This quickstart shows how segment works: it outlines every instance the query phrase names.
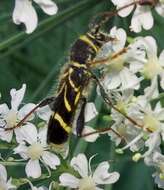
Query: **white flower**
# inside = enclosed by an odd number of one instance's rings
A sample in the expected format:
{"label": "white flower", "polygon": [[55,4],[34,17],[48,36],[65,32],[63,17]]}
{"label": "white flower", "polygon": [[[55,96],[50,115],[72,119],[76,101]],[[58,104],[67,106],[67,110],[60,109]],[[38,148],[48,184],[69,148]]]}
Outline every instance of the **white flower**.
{"label": "white flower", "polygon": [[151,155],[152,154],[158,149],[161,143],[161,140],[159,132],[157,132],[159,131],[155,132],[151,134],[150,134],[148,139],[145,143],[145,146],[149,148],[148,149],[143,155],[144,158],[145,156],[145,163],[146,161],[146,157],[150,157]]}
{"label": "white flower", "polygon": [[[26,27],[26,33],[32,33],[35,29],[36,28],[38,23],[38,19],[37,14],[32,4],[32,0],[19,0],[15,0],[15,6],[12,17],[15,24],[19,24],[24,23]],[[33,0],[36,4],[37,3],[46,14],[51,15],[56,14],[58,9],[55,3],[51,0]]]}
{"label": "white flower", "polygon": [[111,41],[114,52],[120,51],[120,50],[124,48],[126,41],[127,36],[126,31],[122,28],[117,28],[115,25],[110,31],[110,37],[114,39],[114,40]]}
{"label": "white flower", "polygon": [[[151,135],[151,133],[160,133],[163,138],[164,129],[163,131],[164,124],[163,121],[164,114],[164,110],[161,106],[160,103],[157,103],[155,107],[152,108],[150,102],[149,103],[150,97],[149,98],[145,96],[139,96],[136,100],[134,104],[131,105],[131,107],[129,107],[128,112],[130,117],[134,118],[134,120],[138,122],[143,128],[141,128],[145,131],[147,131],[152,132],[148,134]],[[153,140],[152,136],[149,140]]]}
{"label": "white flower", "polygon": [[[140,140],[142,136],[141,134],[142,130],[140,128],[136,128],[130,121],[125,118],[125,116],[119,113],[116,110],[112,109],[111,111],[111,115],[112,119],[116,122],[111,126],[112,129],[118,133],[119,134],[117,134],[110,130],[108,133],[108,134],[111,138],[112,142],[113,140],[117,146],[122,142],[126,142],[131,151],[137,151],[143,145],[141,141]],[[116,102],[115,107],[121,111],[121,113],[126,114],[124,115],[129,115],[129,109],[134,103],[136,98],[134,95],[134,94],[133,90],[126,90],[119,93],[115,94],[115,98]],[[136,142],[136,137],[139,140],[137,141]]]}
{"label": "white flower", "polygon": [[52,111],[48,105],[45,106],[37,109],[36,112],[39,118],[43,120],[48,123],[50,116],[52,113]]}
{"label": "white flower", "polygon": [[139,96],[141,97],[138,97],[134,105],[131,105],[131,106],[128,111],[130,117],[134,118],[137,121],[145,128],[142,129],[147,130],[152,132],[161,131],[163,134],[163,129],[164,125],[163,120],[164,114],[164,110],[158,102],[154,108],[151,107],[151,105],[148,100],[147,97],[143,96]]}
{"label": "white flower", "polygon": [[152,28],[154,23],[153,17],[151,13],[151,7],[149,6],[143,6],[137,5],[137,6],[132,17],[130,29],[135,32],[141,32],[142,28],[142,27],[146,30],[148,30]]}
{"label": "white flower", "polygon": [[152,175],[154,178],[155,183],[158,185],[158,188],[164,189],[164,178],[160,177],[160,174],[157,172]]}
{"label": "white flower", "polygon": [[[146,161],[147,165],[150,159],[153,155],[156,150],[160,150],[160,145],[162,141],[164,138],[164,125],[163,121],[164,115],[164,109],[162,108],[161,107],[159,102],[154,109],[153,111],[150,107],[151,106],[147,106],[147,110],[146,108],[145,111],[143,118],[143,126],[150,131],[152,132],[147,136],[147,140],[145,142],[145,146],[148,147],[148,150],[141,156],[145,158],[145,163]],[[143,110],[140,111],[143,112]]]}
{"label": "white flower", "polygon": [[[118,50],[117,51],[113,53],[109,52],[110,53],[109,60],[104,64],[105,76],[103,82],[103,84],[106,90],[123,90],[132,88],[133,89],[138,89],[140,85],[140,81],[143,79],[137,77],[136,74],[141,66],[145,63],[145,54],[143,51],[143,44],[139,42],[137,40],[132,44],[131,44],[126,48],[125,49],[122,45],[126,44],[123,42],[117,45],[118,46],[113,45],[113,48]],[[125,35],[121,35],[119,36],[124,36]],[[117,35],[116,31],[115,32]],[[120,38],[121,41],[121,37]]]}
{"label": "white flower", "polygon": [[[140,146],[136,145],[140,148],[143,148],[144,146],[148,147],[148,150],[141,156],[144,157],[148,156],[157,149],[161,143],[161,136],[163,139],[164,135],[164,125],[163,121],[164,115],[164,109],[162,108],[161,107],[159,103],[152,109],[150,104],[148,100],[150,100],[144,96],[139,96],[135,101],[130,103],[127,109],[128,116],[134,120],[139,126],[132,124],[132,122],[126,119],[125,118],[124,125],[126,126],[125,129],[127,130],[125,134],[128,132],[132,130],[133,133],[131,133],[133,137],[133,138],[126,146],[122,148],[122,150],[126,149],[132,146],[133,145],[140,143]],[[143,136],[145,136],[147,140],[143,141],[144,140]],[[118,127],[121,126],[119,123]],[[135,151],[138,150],[137,148]],[[131,126],[131,130],[130,129]]]}
{"label": "white flower", "polygon": [[[113,4],[117,6],[117,10],[118,9],[124,6],[134,2],[133,0],[121,0],[123,1],[115,0],[110,0],[114,3]],[[128,16],[130,14],[134,7],[134,5],[132,6],[130,6],[118,12],[119,16],[124,17]]]}
{"label": "white flower", "polygon": [[96,117],[98,113],[96,109],[95,104],[92,102],[88,102],[85,107],[85,114],[84,112],[85,116],[85,122],[87,122],[91,120],[95,117]]}
{"label": "white flower", "polygon": [[156,41],[153,37],[149,36],[146,37],[142,38],[141,37],[142,42],[145,47],[147,55],[147,62],[144,64],[143,65],[141,72],[145,77],[147,79],[153,80],[157,80],[157,76],[160,76],[160,82],[161,88],[163,88],[164,90],[164,49],[159,56],[159,59],[157,56],[157,45]]}
{"label": "white flower", "polygon": [[74,170],[78,172],[81,178],[78,178],[68,173],[63,173],[59,178],[61,187],[62,186],[69,187],[74,189],[87,190],[101,190],[102,188],[97,187],[98,185],[111,184],[116,182],[119,178],[119,173],[117,172],[108,173],[109,165],[109,163],[105,161],[105,162],[100,163],[93,173],[91,171],[90,164],[91,158],[89,161],[89,166],[86,156],[83,154],[79,154],[78,156],[73,158],[71,161],[70,165],[74,168]]}
{"label": "white flower", "polygon": [[92,127],[85,125],[83,130],[82,133],[83,139],[88,142],[95,142],[99,136],[100,133],[97,131],[95,131],[97,130]]}
{"label": "white flower", "polygon": [[[124,90],[132,88],[134,89],[138,89],[140,84],[140,81],[135,74],[130,71],[127,67],[124,67],[120,70],[114,70],[112,72],[112,66],[111,67],[111,72],[104,78],[103,85],[104,85],[106,90],[113,90],[118,88],[118,90]],[[122,60],[118,60],[117,58],[117,63],[113,63],[113,65],[118,63],[120,63],[121,64],[125,62]]]}
{"label": "white flower", "polygon": [[155,7],[155,9],[160,16],[164,17],[164,1],[163,0],[159,0]]}
{"label": "white flower", "polygon": [[[151,148],[148,148],[152,150],[148,150],[144,155],[138,154],[140,158],[143,157],[144,159],[145,164],[149,166],[154,166],[156,170],[156,172],[152,175],[156,184],[157,184],[159,188],[163,188],[164,190],[164,155],[161,153],[160,148],[160,142],[157,142],[155,146],[153,145],[155,147]],[[154,136],[154,134],[149,138],[153,138],[152,142],[153,141],[157,139],[160,139],[159,133],[158,135],[157,132]],[[148,140],[149,141],[149,145],[151,146],[151,142],[152,141]]]}
{"label": "white flower", "polygon": [[[18,109],[20,106],[24,96],[26,88],[26,86],[27,85],[23,84],[21,89],[17,90],[15,89],[11,89],[10,93],[11,97],[11,108],[8,108],[7,104],[4,104],[6,103],[0,105],[0,123],[1,127],[0,132],[0,138],[5,141],[10,142],[12,139],[13,134],[13,130],[10,130],[6,131],[3,129],[10,128],[11,128],[17,125],[18,122],[23,119],[25,115],[35,107],[35,104],[30,103],[26,104],[19,110]],[[19,128],[15,128],[14,130],[16,134],[16,139],[17,137],[17,133],[19,136]],[[29,120],[33,118],[33,115],[32,115],[26,120]],[[25,124],[28,125],[28,124],[29,123]],[[17,141],[19,141],[18,138]]]}
{"label": "white flower", "polygon": [[[116,122],[110,127],[113,129],[120,135],[118,136],[111,131],[109,131],[109,134],[114,141],[115,141],[117,146],[121,141],[122,140],[120,136],[126,141],[127,145],[121,149],[123,150],[128,148],[132,151],[137,151],[147,145],[148,149],[142,157],[149,155],[160,145],[161,141],[161,137],[164,138],[164,125],[163,121],[164,115],[164,110],[158,102],[155,107],[152,108],[150,103],[149,101],[151,97],[151,95],[149,92],[150,98],[147,94],[143,96],[139,96],[137,97],[133,96],[133,93],[125,93],[126,91],[125,90],[122,94],[122,98],[117,95],[115,107],[120,110],[123,114],[127,115],[131,120],[128,119],[123,115],[117,112],[116,110],[112,109],[112,113],[111,115],[113,119]],[[145,135],[147,140],[143,140]],[[136,123],[138,124],[133,124]]]}
{"label": "white flower", "polygon": [[155,182],[158,186],[159,188],[163,188],[164,190],[164,155],[160,152],[159,148],[155,150],[154,149],[154,153],[153,151],[152,154],[146,156],[144,160],[147,165],[149,166],[153,166],[155,167],[157,171],[152,175],[154,178]]}
{"label": "white flower", "polygon": [[60,161],[58,157],[54,154],[46,150],[47,145],[46,144],[45,139],[47,138],[41,138],[39,137],[43,137],[43,132],[45,137],[46,137],[47,130],[46,129],[42,129],[38,134],[35,126],[31,124],[27,128],[26,126],[22,126],[20,132],[22,140],[24,140],[28,145],[22,143],[17,147],[14,149],[14,153],[17,154],[18,152],[23,159],[28,160],[27,164],[25,168],[26,173],[28,177],[30,176],[34,178],[37,178],[41,176],[41,168],[39,162],[40,160],[44,165],[44,163],[50,167],[52,169],[56,169],[56,166],[60,165]]}
{"label": "white flower", "polygon": [[[139,3],[136,7],[135,4],[124,9],[118,12],[118,13],[121,17],[125,17],[128,16],[133,10],[135,6],[136,8],[132,17],[131,24],[130,28],[131,28],[132,31],[137,32],[141,32],[142,28],[142,27],[146,30],[148,30],[152,28],[154,23],[153,16],[151,12],[151,6],[147,5],[142,5],[142,2],[139,6]],[[117,10],[118,9],[124,6],[129,4],[134,3],[134,0],[112,0],[112,2],[117,6]],[[164,3],[161,1],[159,1],[155,6],[155,10],[157,11],[159,15],[164,16]]]}
{"label": "white flower", "polygon": [[115,25],[110,31],[109,37],[113,38],[114,39],[104,44],[96,56],[96,60],[101,60],[105,58],[106,56],[106,58],[110,57],[111,54],[119,51],[123,49],[125,45],[126,41],[127,35],[125,30],[121,28],[117,28]]}
{"label": "white flower", "polygon": [[16,186],[12,185],[11,180],[12,182],[12,178],[11,177],[8,181],[7,178],[7,172],[5,167],[1,164],[0,165],[0,189],[5,190],[11,190],[12,188],[12,190],[16,189]]}

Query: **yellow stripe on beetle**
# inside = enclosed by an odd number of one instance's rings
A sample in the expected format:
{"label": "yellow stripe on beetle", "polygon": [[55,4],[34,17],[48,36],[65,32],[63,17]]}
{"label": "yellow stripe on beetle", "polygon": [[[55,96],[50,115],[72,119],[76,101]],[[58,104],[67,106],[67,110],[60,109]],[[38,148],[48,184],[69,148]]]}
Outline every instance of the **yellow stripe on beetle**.
{"label": "yellow stripe on beetle", "polygon": [[54,118],[55,119],[59,122],[62,128],[68,133],[72,132],[71,131],[71,127],[66,124],[63,120],[61,116],[57,113],[55,113]]}
{"label": "yellow stripe on beetle", "polygon": [[73,69],[71,67],[69,70],[69,79],[68,77],[69,81],[69,82],[71,86],[74,90],[76,92],[78,92],[80,89],[80,87],[76,87],[72,79],[71,80],[71,75],[73,71]]}
{"label": "yellow stripe on beetle", "polygon": [[81,94],[81,92],[78,92],[75,98],[74,104],[76,105],[78,102],[80,98]]}
{"label": "yellow stripe on beetle", "polygon": [[64,103],[66,107],[66,109],[70,112],[71,111],[71,107],[68,100],[67,99],[67,85],[65,85],[64,94]]}
{"label": "yellow stripe on beetle", "polygon": [[98,49],[90,39],[85,35],[81,36],[80,35],[80,39],[85,42],[92,47],[95,51],[96,52],[98,52]]}

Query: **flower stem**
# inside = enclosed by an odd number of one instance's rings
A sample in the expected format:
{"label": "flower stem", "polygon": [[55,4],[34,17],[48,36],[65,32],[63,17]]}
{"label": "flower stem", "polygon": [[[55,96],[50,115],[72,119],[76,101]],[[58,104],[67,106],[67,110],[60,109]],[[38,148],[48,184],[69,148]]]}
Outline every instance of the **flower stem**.
{"label": "flower stem", "polygon": [[26,162],[19,161],[21,162],[15,161],[0,161],[0,164],[7,166],[25,166],[26,164]]}

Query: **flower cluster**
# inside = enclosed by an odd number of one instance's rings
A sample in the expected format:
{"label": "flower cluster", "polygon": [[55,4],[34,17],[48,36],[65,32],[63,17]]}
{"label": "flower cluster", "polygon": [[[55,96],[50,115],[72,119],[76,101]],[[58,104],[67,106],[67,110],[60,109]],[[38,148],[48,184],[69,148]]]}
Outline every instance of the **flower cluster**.
{"label": "flower cluster", "polygon": [[[163,162],[164,156],[162,152],[161,146],[164,140],[164,109],[161,103],[160,94],[164,89],[164,56],[163,50],[158,54],[157,45],[156,40],[151,36],[133,38],[133,42],[125,47],[126,37],[124,29],[117,29],[114,27],[111,31],[110,36],[117,39],[114,43],[110,42],[106,44],[99,57],[106,55],[104,70],[104,76],[101,80],[101,86],[98,90],[99,95],[103,96],[100,92],[103,86],[105,92],[111,100],[107,103],[112,106],[111,113],[111,117],[114,122],[109,130],[108,134],[113,142],[114,141],[117,146],[121,145],[121,141],[127,144],[121,148],[117,147],[116,152],[123,153],[126,148],[133,152],[132,160],[137,161],[143,158],[146,165],[155,167],[158,171],[152,175],[159,188],[164,188],[164,181],[163,183],[164,175]],[[149,85],[141,85],[147,83],[145,82],[149,80]]]}
{"label": "flower cluster", "polygon": [[[41,190],[45,187],[36,187],[29,181],[28,177],[36,178],[40,178],[42,175],[42,166],[46,169],[49,177],[53,174],[50,174],[61,165],[60,157],[50,150],[48,146],[46,141],[47,127],[47,123],[49,119],[51,112],[50,108],[47,105],[37,110],[36,113],[37,117],[39,117],[41,121],[35,125],[34,120],[34,114],[30,115],[27,120],[23,123],[21,127],[10,129],[18,124],[36,105],[32,103],[25,104],[21,106],[24,95],[25,94],[26,86],[27,85],[23,84],[20,90],[11,89],[10,93],[11,97],[11,108],[8,107],[7,104],[1,104],[0,107],[1,124],[0,135],[1,140],[5,141],[9,143],[14,143],[15,147],[13,150],[13,157],[12,159],[16,160],[20,163],[25,161],[25,171],[27,179],[23,182],[29,184],[32,190]],[[97,187],[97,185],[110,184],[114,183],[118,180],[119,176],[119,172],[108,173],[109,163],[106,161],[99,164],[93,175],[91,172],[90,160],[88,167],[87,159],[84,154],[80,154],[75,157],[71,160],[70,166],[81,175],[81,180],[78,179],[70,174],[66,173],[61,174],[59,178],[61,186],[67,186],[72,188],[89,189],[102,189]],[[2,165],[0,165],[0,176],[2,176],[0,179],[0,184],[3,189],[14,189],[18,188],[14,184],[14,179],[10,178],[7,182],[7,173],[5,167]],[[85,121],[87,122],[92,119],[98,114],[94,104],[90,102],[86,106],[86,114]],[[86,126],[85,132],[88,131],[92,131],[91,127]],[[95,135],[96,137],[92,136],[88,141],[93,141],[96,139],[97,135]],[[1,157],[2,161],[5,163],[7,160]],[[49,188],[53,187],[53,182],[51,182]],[[18,154],[21,157],[18,161]],[[39,129],[35,128],[39,126]]]}
{"label": "flower cluster", "polygon": [[[141,32],[143,26],[143,29],[148,30],[152,28],[154,24],[154,21],[153,16],[151,11],[153,6],[156,11],[160,16],[164,17],[164,4],[163,0],[155,1],[157,0],[140,0],[135,2],[134,0],[124,0],[120,1],[116,0],[110,0],[114,3],[113,4],[117,6],[117,9],[119,9],[124,6],[128,6],[126,7],[128,8],[122,9],[122,10],[118,12],[119,16],[124,17],[128,16],[133,10],[135,10],[134,11],[131,22],[130,29],[135,32]],[[135,4],[138,3],[137,5]],[[126,5],[131,5],[129,6]]]}
{"label": "flower cluster", "polygon": [[98,185],[109,184],[115,183],[119,178],[119,173],[117,172],[108,173],[109,165],[109,163],[107,162],[103,162],[99,164],[94,172],[95,173],[92,173],[90,164],[93,157],[91,157],[89,161],[89,166],[88,164],[86,156],[83,154],[79,154],[78,156],[73,158],[70,163],[71,167],[73,167],[75,171],[76,171],[79,173],[80,177],[78,178],[74,176],[69,173],[63,173],[59,178],[61,186],[69,187],[74,189],[78,189],[76,188],[83,190],[87,189],[90,190],[101,190],[101,188],[97,187]]}

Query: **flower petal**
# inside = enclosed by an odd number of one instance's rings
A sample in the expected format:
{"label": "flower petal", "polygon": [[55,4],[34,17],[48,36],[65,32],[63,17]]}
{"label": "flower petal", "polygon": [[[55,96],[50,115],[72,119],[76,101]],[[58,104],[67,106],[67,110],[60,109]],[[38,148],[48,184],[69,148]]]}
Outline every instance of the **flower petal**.
{"label": "flower petal", "polygon": [[64,174],[60,175],[59,179],[60,181],[60,185],[63,186],[73,188],[78,188],[79,184],[79,179],[72,175],[68,173],[62,173]]}
{"label": "flower petal", "polygon": [[160,75],[161,77],[160,85],[163,90],[164,88],[164,72]]}
{"label": "flower petal", "polygon": [[13,130],[8,131],[4,131],[4,129],[0,129],[0,139],[5,140],[3,141],[11,142],[13,135]]}
{"label": "flower petal", "polygon": [[54,154],[47,151],[44,151],[42,157],[45,163],[49,166],[51,167],[49,168],[56,169],[56,166],[60,165],[60,159]]}
{"label": "flower petal", "polygon": [[159,64],[163,67],[164,67],[164,50],[162,50],[161,54],[160,52],[159,60]]}
{"label": "flower petal", "polygon": [[36,12],[32,5],[32,1],[26,0],[16,0],[15,3],[15,7],[13,13],[13,21],[14,23],[20,25],[18,24],[24,23],[26,27],[26,33],[32,33],[35,29],[37,26],[38,20]]}
{"label": "flower petal", "polygon": [[11,97],[11,108],[16,111],[17,111],[19,106],[23,99],[25,92],[26,88],[26,84],[23,84],[21,88],[22,89],[17,90],[15,89],[11,89],[10,93]]}
{"label": "flower petal", "polygon": [[140,20],[144,29],[147,30],[151,29],[153,27],[154,21],[151,11],[151,10],[150,6],[141,6],[142,11],[141,9],[142,14],[141,12],[140,15]]}
{"label": "flower petal", "polygon": [[119,77],[119,73],[115,74],[117,73],[110,73],[109,75],[105,77],[104,82],[103,82],[105,87],[107,90],[111,90],[117,88],[119,86],[121,82]]}
{"label": "flower petal", "polygon": [[155,7],[155,9],[160,16],[164,17],[164,6],[163,1],[162,3],[158,3]]}
{"label": "flower petal", "polygon": [[148,156],[147,157],[157,148],[158,148],[161,143],[161,138],[159,132],[157,132],[159,131],[155,132],[151,134],[150,133],[149,139],[145,142],[145,146],[149,148],[148,149],[144,154],[144,156]]}
{"label": "flower petal", "polygon": [[130,63],[129,67],[132,72],[135,73],[140,72],[143,67],[143,64],[147,62],[146,58],[144,57],[146,56],[145,47],[143,41],[143,39],[141,38],[136,38],[134,42],[135,43],[133,43],[128,46],[130,48],[127,51],[127,62]]}
{"label": "flower petal", "polygon": [[87,159],[85,155],[81,153],[82,154],[78,154],[77,157],[72,158],[70,165],[74,168],[74,170],[78,171],[79,174],[83,177],[89,176],[88,175],[88,163]]}
{"label": "flower petal", "polygon": [[0,114],[2,117],[8,113],[9,112],[9,108],[8,108],[7,104],[3,103],[5,104],[1,104],[0,107]]}
{"label": "flower petal", "polygon": [[28,147],[23,144],[19,144],[15,149],[14,147],[14,154],[20,154],[21,157],[26,160],[28,159],[27,153]]}
{"label": "flower petal", "polygon": [[[118,9],[133,2],[133,0],[112,0],[112,2],[117,6],[117,10]],[[133,10],[134,6],[130,6],[118,12],[119,16],[124,17],[128,16],[131,12]]]}
{"label": "flower petal", "polygon": [[96,109],[95,104],[92,102],[88,103],[87,103],[85,107],[85,122],[87,122],[91,120],[95,117],[96,117],[96,116],[98,113]]}
{"label": "flower petal", "polygon": [[5,167],[1,164],[0,165],[0,181],[3,180],[1,181],[7,182],[7,172]]}
{"label": "flower petal", "polygon": [[93,175],[93,180],[94,178],[95,183],[100,184],[110,184],[114,183],[118,180],[120,175],[118,174],[120,173],[116,172],[108,173],[109,165],[109,163],[105,161],[105,162],[100,163],[96,169]]}
{"label": "flower petal", "polygon": [[157,54],[157,46],[158,48],[155,38],[151,37],[153,36],[148,36],[144,38],[143,37],[143,41],[147,51],[148,57],[152,57],[153,55],[156,56]]}
{"label": "flower petal", "polygon": [[144,89],[144,95],[148,101],[149,100],[150,100],[157,97],[159,94],[158,85],[158,81],[157,77],[154,77],[152,81],[151,82],[151,83],[148,87]]}
{"label": "flower petal", "polygon": [[25,171],[28,177],[30,177],[37,178],[41,176],[41,168],[39,162],[39,160],[32,160],[30,159],[27,164],[25,168]]}
{"label": "flower petal", "polygon": [[144,29],[149,30],[151,28],[152,28],[154,21],[153,23],[153,18],[151,13],[150,8],[149,6],[137,6],[136,10],[134,12],[133,17],[132,15],[131,25],[130,27],[132,31],[137,32],[141,32],[142,27],[142,25]]}
{"label": "flower petal", "polygon": [[164,189],[164,180],[161,178],[159,173],[157,172],[152,175],[152,176],[154,179],[155,184],[157,184],[158,188],[163,189]]}
{"label": "flower petal", "polygon": [[45,106],[43,107],[38,109],[37,114],[39,117],[40,118],[45,121],[48,121],[52,112],[49,106]]}
{"label": "flower petal", "polygon": [[[96,140],[99,136],[99,135],[97,132],[96,134],[88,135],[90,136],[83,137],[85,141],[90,142],[95,142]],[[82,132],[82,135],[90,133],[97,131],[91,127],[87,126],[85,126]]]}
{"label": "flower petal", "polygon": [[35,126],[31,123],[28,123],[25,125],[15,129],[16,138],[17,142],[22,143],[20,142],[25,141],[29,143],[29,144],[33,144],[33,143],[37,142],[37,130]]}
{"label": "flower petal", "polygon": [[[29,103],[25,105],[18,111],[18,119],[21,120],[33,109],[36,105],[32,103]],[[27,120],[31,120],[35,117],[34,116],[32,113],[28,118]]]}
{"label": "flower petal", "polygon": [[11,190],[9,189],[14,190],[18,188],[16,186],[12,184],[12,178],[10,178],[7,182],[7,187],[9,190]]}
{"label": "flower petal", "polygon": [[141,32],[142,29],[141,24],[138,17],[139,13],[139,11],[137,8],[134,12],[133,16],[132,16],[130,28],[132,32],[133,31],[137,33],[140,32]]}
{"label": "flower petal", "polygon": [[110,32],[110,34],[112,38],[116,38],[116,40],[113,40],[113,50],[117,52],[123,49],[125,45],[126,41],[126,37],[127,37],[126,33],[124,29],[120,28],[117,29],[116,27],[113,27]]}
{"label": "flower petal", "polygon": [[136,75],[131,72],[130,71],[128,68],[124,67],[124,68],[120,73],[120,80],[122,84],[122,88],[121,89],[123,90],[131,88],[132,89],[138,89],[140,84],[140,82]]}
{"label": "flower petal", "polygon": [[39,5],[45,13],[49,15],[53,15],[57,13],[58,9],[57,5],[51,0],[45,0],[47,1],[43,0],[34,0],[34,3],[35,1],[38,5],[39,3]]}
{"label": "flower petal", "polygon": [[41,127],[39,130],[38,136],[40,143],[43,147],[46,147],[47,145],[47,128],[48,130],[47,126],[45,127]]}

